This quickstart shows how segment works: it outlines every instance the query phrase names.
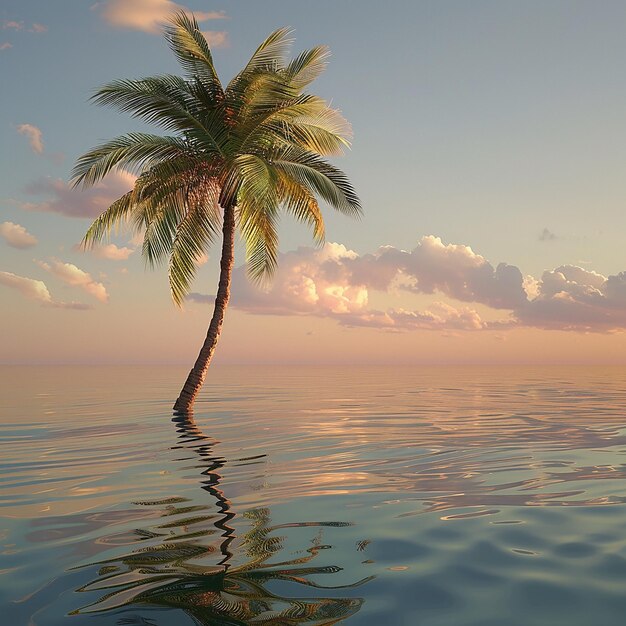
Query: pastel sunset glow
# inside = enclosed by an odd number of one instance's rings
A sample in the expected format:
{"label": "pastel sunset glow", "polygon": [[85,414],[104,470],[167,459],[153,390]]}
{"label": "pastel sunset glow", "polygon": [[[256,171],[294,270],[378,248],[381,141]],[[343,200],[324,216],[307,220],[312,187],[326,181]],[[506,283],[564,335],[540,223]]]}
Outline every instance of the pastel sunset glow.
{"label": "pastel sunset glow", "polygon": [[0,362],[8,364],[191,363],[210,318],[218,281],[219,245],[196,260],[197,276],[181,309],[172,304],[165,268],[147,269],[141,256],[142,232],[127,228],[88,250],[79,245],[92,220],[134,185],[137,174],[118,168],[87,191],[71,187],[71,166],[87,149],[123,132],[152,132],[143,122],[88,103],[96,88],[114,79],[178,72],[161,31],[172,11],[193,11],[211,48],[220,74],[230,79],[269,32],[284,25],[294,29],[294,53],[317,44],[327,45],[333,54],[315,89],[352,122],[352,147],[345,157],[330,159],[348,175],[363,202],[363,219],[352,220],[323,205],[327,242],[316,246],[307,230],[287,215],[282,216],[277,272],[260,287],[247,279],[242,241],[237,240],[231,300],[216,358],[217,363],[553,364],[626,364],[626,263],[623,241],[626,230],[626,83],[618,79],[626,62],[626,6],[619,3],[459,3],[398,2],[382,15],[380,5],[365,1],[298,3],[283,1],[213,4],[196,0],[180,4],[167,0],[105,0],[96,3],[7,0],[0,14],[0,70],[6,90],[1,116],[0,287],[4,336],[0,349]]}

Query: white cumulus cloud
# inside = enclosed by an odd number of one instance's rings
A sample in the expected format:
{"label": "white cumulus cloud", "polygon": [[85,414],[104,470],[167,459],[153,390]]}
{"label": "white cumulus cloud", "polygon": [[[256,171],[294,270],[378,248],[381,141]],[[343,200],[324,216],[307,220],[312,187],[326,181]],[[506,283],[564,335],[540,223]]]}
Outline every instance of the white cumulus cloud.
{"label": "white cumulus cloud", "polygon": [[29,248],[35,246],[39,241],[22,226],[9,221],[7,221],[0,224],[0,234],[9,246],[19,249]]}
{"label": "white cumulus cloud", "polygon": [[51,294],[43,281],[20,276],[9,272],[0,271],[0,283],[8,287],[15,289],[27,298],[37,301],[44,304],[52,304],[52,299]]}
{"label": "white cumulus cloud", "polygon": [[15,290],[28,299],[38,302],[42,305],[57,308],[80,310],[87,310],[93,307],[81,303],[57,301],[53,299],[46,285],[43,281],[26,277],[20,276],[10,272],[0,271],[0,284]]}
{"label": "white cumulus cloud", "polygon": [[110,244],[96,245],[88,250],[97,258],[98,258],[116,261],[126,260],[135,252],[135,248],[123,247],[119,247],[112,243],[108,243]]}
{"label": "white cumulus cloud", "polygon": [[36,262],[41,268],[55,276],[65,283],[71,286],[80,288],[101,302],[106,303],[108,300],[108,294],[104,285],[100,282],[95,281],[90,274],[70,263],[66,263],[56,259],[52,259],[50,263],[39,261]]}

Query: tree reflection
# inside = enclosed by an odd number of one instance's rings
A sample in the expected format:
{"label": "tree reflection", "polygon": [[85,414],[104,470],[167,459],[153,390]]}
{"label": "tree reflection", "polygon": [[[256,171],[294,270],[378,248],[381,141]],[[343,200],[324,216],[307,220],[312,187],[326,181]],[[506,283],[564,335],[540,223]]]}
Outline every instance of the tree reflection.
{"label": "tree reflection", "polygon": [[[340,522],[307,522],[272,526],[269,508],[258,508],[247,511],[239,517],[249,525],[247,531],[239,538],[230,522],[236,517],[231,504],[220,488],[220,470],[227,461],[214,453],[216,441],[202,433],[191,416],[177,416],[173,419],[180,437],[176,449],[194,452],[193,459],[201,458],[202,488],[211,494],[216,506],[191,505],[183,497],[135,503],[142,506],[159,507],[162,516],[157,524],[147,529],[136,529],[134,540],[143,544],[126,555],[99,563],[98,577],[77,591],[104,593],[96,601],[75,613],[82,613],[130,607],[136,610],[143,606],[175,608],[184,611],[198,624],[207,626],[256,624],[289,626],[300,624],[320,626],[338,623],[357,612],[365,601],[361,598],[329,597],[290,597],[271,591],[269,587],[285,589],[285,583],[321,590],[351,589],[370,579],[347,585],[324,586],[318,580],[342,570],[335,566],[315,566],[312,562],[321,550],[328,548],[321,541],[323,527],[348,525]],[[281,559],[286,537],[278,533],[282,528],[316,527],[320,531],[312,539],[308,548],[298,551],[295,558]],[[123,616],[117,624],[151,624],[150,617]]]}

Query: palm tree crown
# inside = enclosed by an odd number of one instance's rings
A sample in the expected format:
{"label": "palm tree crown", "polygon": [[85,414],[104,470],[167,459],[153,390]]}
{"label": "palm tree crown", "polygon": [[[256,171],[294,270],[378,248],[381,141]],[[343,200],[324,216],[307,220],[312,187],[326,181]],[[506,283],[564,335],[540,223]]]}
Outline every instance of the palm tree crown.
{"label": "palm tree crown", "polygon": [[116,80],[100,88],[94,96],[95,103],[113,106],[173,133],[167,136],[131,132],[96,147],[79,158],[73,172],[74,185],[91,186],[115,168],[126,168],[138,175],[133,189],[117,200],[97,218],[85,235],[84,245],[94,245],[123,221],[144,232],[143,255],[150,266],[167,259],[172,299],[181,306],[194,278],[197,260],[222,232],[220,275],[214,311],[202,349],[173,408],[179,413],[189,413],[205,377],[220,334],[230,292],[236,225],[245,239],[248,273],[256,281],[274,272],[278,253],[277,220],[281,208],[312,227],[316,241],[324,239],[324,224],[317,196],[344,214],[359,216],[361,204],[346,176],[322,157],[341,154],[348,145],[349,126],[345,119],[322,99],[303,91],[324,69],[328,50],[318,46],[287,62],[285,58],[290,42],[288,29],[276,30],[260,45],[242,71],[224,88],[219,80],[208,45],[194,17],[181,12],[174,15],[165,30],[166,39],[184,71],[184,77],[163,75],[136,80]]}
{"label": "palm tree crown", "polygon": [[189,290],[198,259],[220,233],[224,207],[234,207],[240,232],[245,240],[249,275],[257,280],[271,274],[277,264],[277,218],[281,208],[311,226],[317,242],[324,239],[324,223],[316,195],[344,214],[355,216],[361,214],[360,202],[345,174],[321,157],[340,154],[347,145],[350,128],[345,119],[322,99],[303,91],[324,69],[329,50],[322,46],[304,52],[289,62],[284,61],[290,42],[288,29],[275,30],[257,49],[245,67],[224,88],[217,75],[209,47],[194,17],[181,12],[174,15],[164,34],[184,71],[184,76],[162,75],[136,80],[116,80],[100,88],[92,98],[96,103],[115,107],[173,133],[171,137],[131,132],[95,147],[78,159],[73,174],[74,185],[92,186],[114,168],[125,168],[139,175],[133,189],[113,203],[89,228],[83,243],[93,246],[121,222],[131,222],[137,230],[144,230],[143,256],[150,265],[169,259],[169,275],[172,297],[180,306]]}

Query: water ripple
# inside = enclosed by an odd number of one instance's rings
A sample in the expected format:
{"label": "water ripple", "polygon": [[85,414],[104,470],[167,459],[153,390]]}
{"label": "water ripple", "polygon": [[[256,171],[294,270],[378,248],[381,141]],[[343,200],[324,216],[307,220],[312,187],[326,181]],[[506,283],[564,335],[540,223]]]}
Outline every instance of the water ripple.
{"label": "water ripple", "polygon": [[626,371],[622,369],[552,369],[216,368],[191,420],[171,419],[170,402],[185,371],[162,368],[3,368],[5,407],[0,425],[3,448],[0,464],[0,598],[9,608],[10,623],[45,625],[93,623],[112,615],[115,624],[330,624],[345,620],[355,624],[506,625],[621,625],[624,608],[623,584],[626,579],[626,541],[623,536],[626,495]]}

